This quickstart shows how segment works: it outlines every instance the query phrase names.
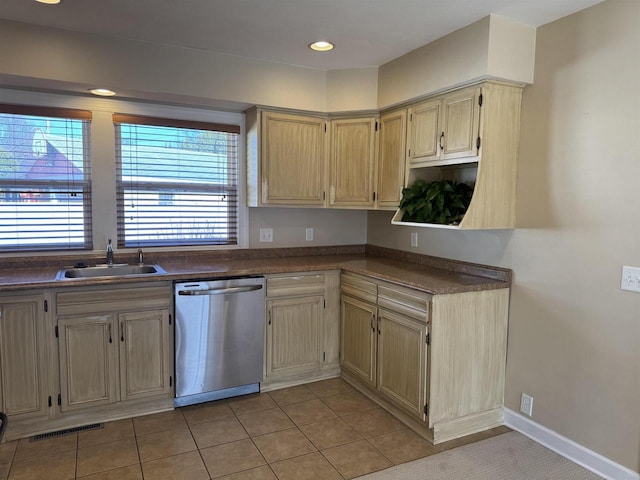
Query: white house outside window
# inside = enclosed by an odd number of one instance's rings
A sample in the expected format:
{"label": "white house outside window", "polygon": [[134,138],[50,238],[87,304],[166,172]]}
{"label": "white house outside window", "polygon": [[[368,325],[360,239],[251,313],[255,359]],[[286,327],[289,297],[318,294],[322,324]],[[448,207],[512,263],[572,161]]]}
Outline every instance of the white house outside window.
{"label": "white house outside window", "polygon": [[0,252],[87,249],[92,248],[91,230],[91,192],[89,150],[89,127],[92,116],[90,111],[2,104],[0,108]]}
{"label": "white house outside window", "polygon": [[238,245],[238,169],[237,148],[240,126],[113,114],[116,139],[118,247],[186,245]]}

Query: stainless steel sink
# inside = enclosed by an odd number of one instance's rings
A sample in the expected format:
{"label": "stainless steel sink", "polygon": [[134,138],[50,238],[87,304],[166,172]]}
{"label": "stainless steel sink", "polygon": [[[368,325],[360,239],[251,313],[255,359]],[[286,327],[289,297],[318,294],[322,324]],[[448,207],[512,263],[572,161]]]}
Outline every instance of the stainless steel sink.
{"label": "stainless steel sink", "polygon": [[140,265],[118,264],[108,265],[104,264],[91,267],[69,267],[59,270],[56,276],[56,280],[63,280],[81,278],[112,277],[116,277],[137,275],[141,275],[145,276],[163,274],[167,272],[158,265]]}

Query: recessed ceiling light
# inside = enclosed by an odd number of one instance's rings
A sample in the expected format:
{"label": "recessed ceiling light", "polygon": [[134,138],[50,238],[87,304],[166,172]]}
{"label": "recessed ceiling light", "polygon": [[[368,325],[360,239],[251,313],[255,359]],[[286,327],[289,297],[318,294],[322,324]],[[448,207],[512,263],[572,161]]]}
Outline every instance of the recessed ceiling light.
{"label": "recessed ceiling light", "polygon": [[97,88],[95,89],[91,89],[89,90],[92,94],[100,96],[114,96],[115,92],[108,89],[101,88]]}
{"label": "recessed ceiling light", "polygon": [[37,2],[45,4],[58,4],[62,1],[60,0],[36,0]]}
{"label": "recessed ceiling light", "polygon": [[309,45],[309,46],[312,50],[324,52],[324,51],[328,51],[332,50],[335,46],[331,43],[326,41],[317,41]]}

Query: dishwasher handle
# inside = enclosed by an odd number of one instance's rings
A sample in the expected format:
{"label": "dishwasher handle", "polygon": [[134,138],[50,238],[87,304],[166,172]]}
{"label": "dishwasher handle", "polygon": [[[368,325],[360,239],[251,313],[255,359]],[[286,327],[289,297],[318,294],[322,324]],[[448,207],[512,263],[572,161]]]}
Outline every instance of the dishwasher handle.
{"label": "dishwasher handle", "polygon": [[177,294],[183,296],[212,295],[219,295],[235,293],[239,293],[253,291],[261,289],[263,285],[250,285],[252,286],[247,286],[229,287],[216,289],[200,290],[179,290]]}

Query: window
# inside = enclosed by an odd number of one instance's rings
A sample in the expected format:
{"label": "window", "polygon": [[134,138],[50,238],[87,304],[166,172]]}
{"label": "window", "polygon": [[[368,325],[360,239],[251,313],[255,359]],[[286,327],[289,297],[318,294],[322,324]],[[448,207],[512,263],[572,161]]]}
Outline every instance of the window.
{"label": "window", "polygon": [[85,249],[92,249],[91,230],[91,198],[89,156],[89,131],[91,116],[89,111],[1,104],[0,109],[0,252]]}
{"label": "window", "polygon": [[118,247],[186,245],[237,245],[238,213],[237,145],[240,127],[236,125],[226,125],[114,114],[116,139]]}

